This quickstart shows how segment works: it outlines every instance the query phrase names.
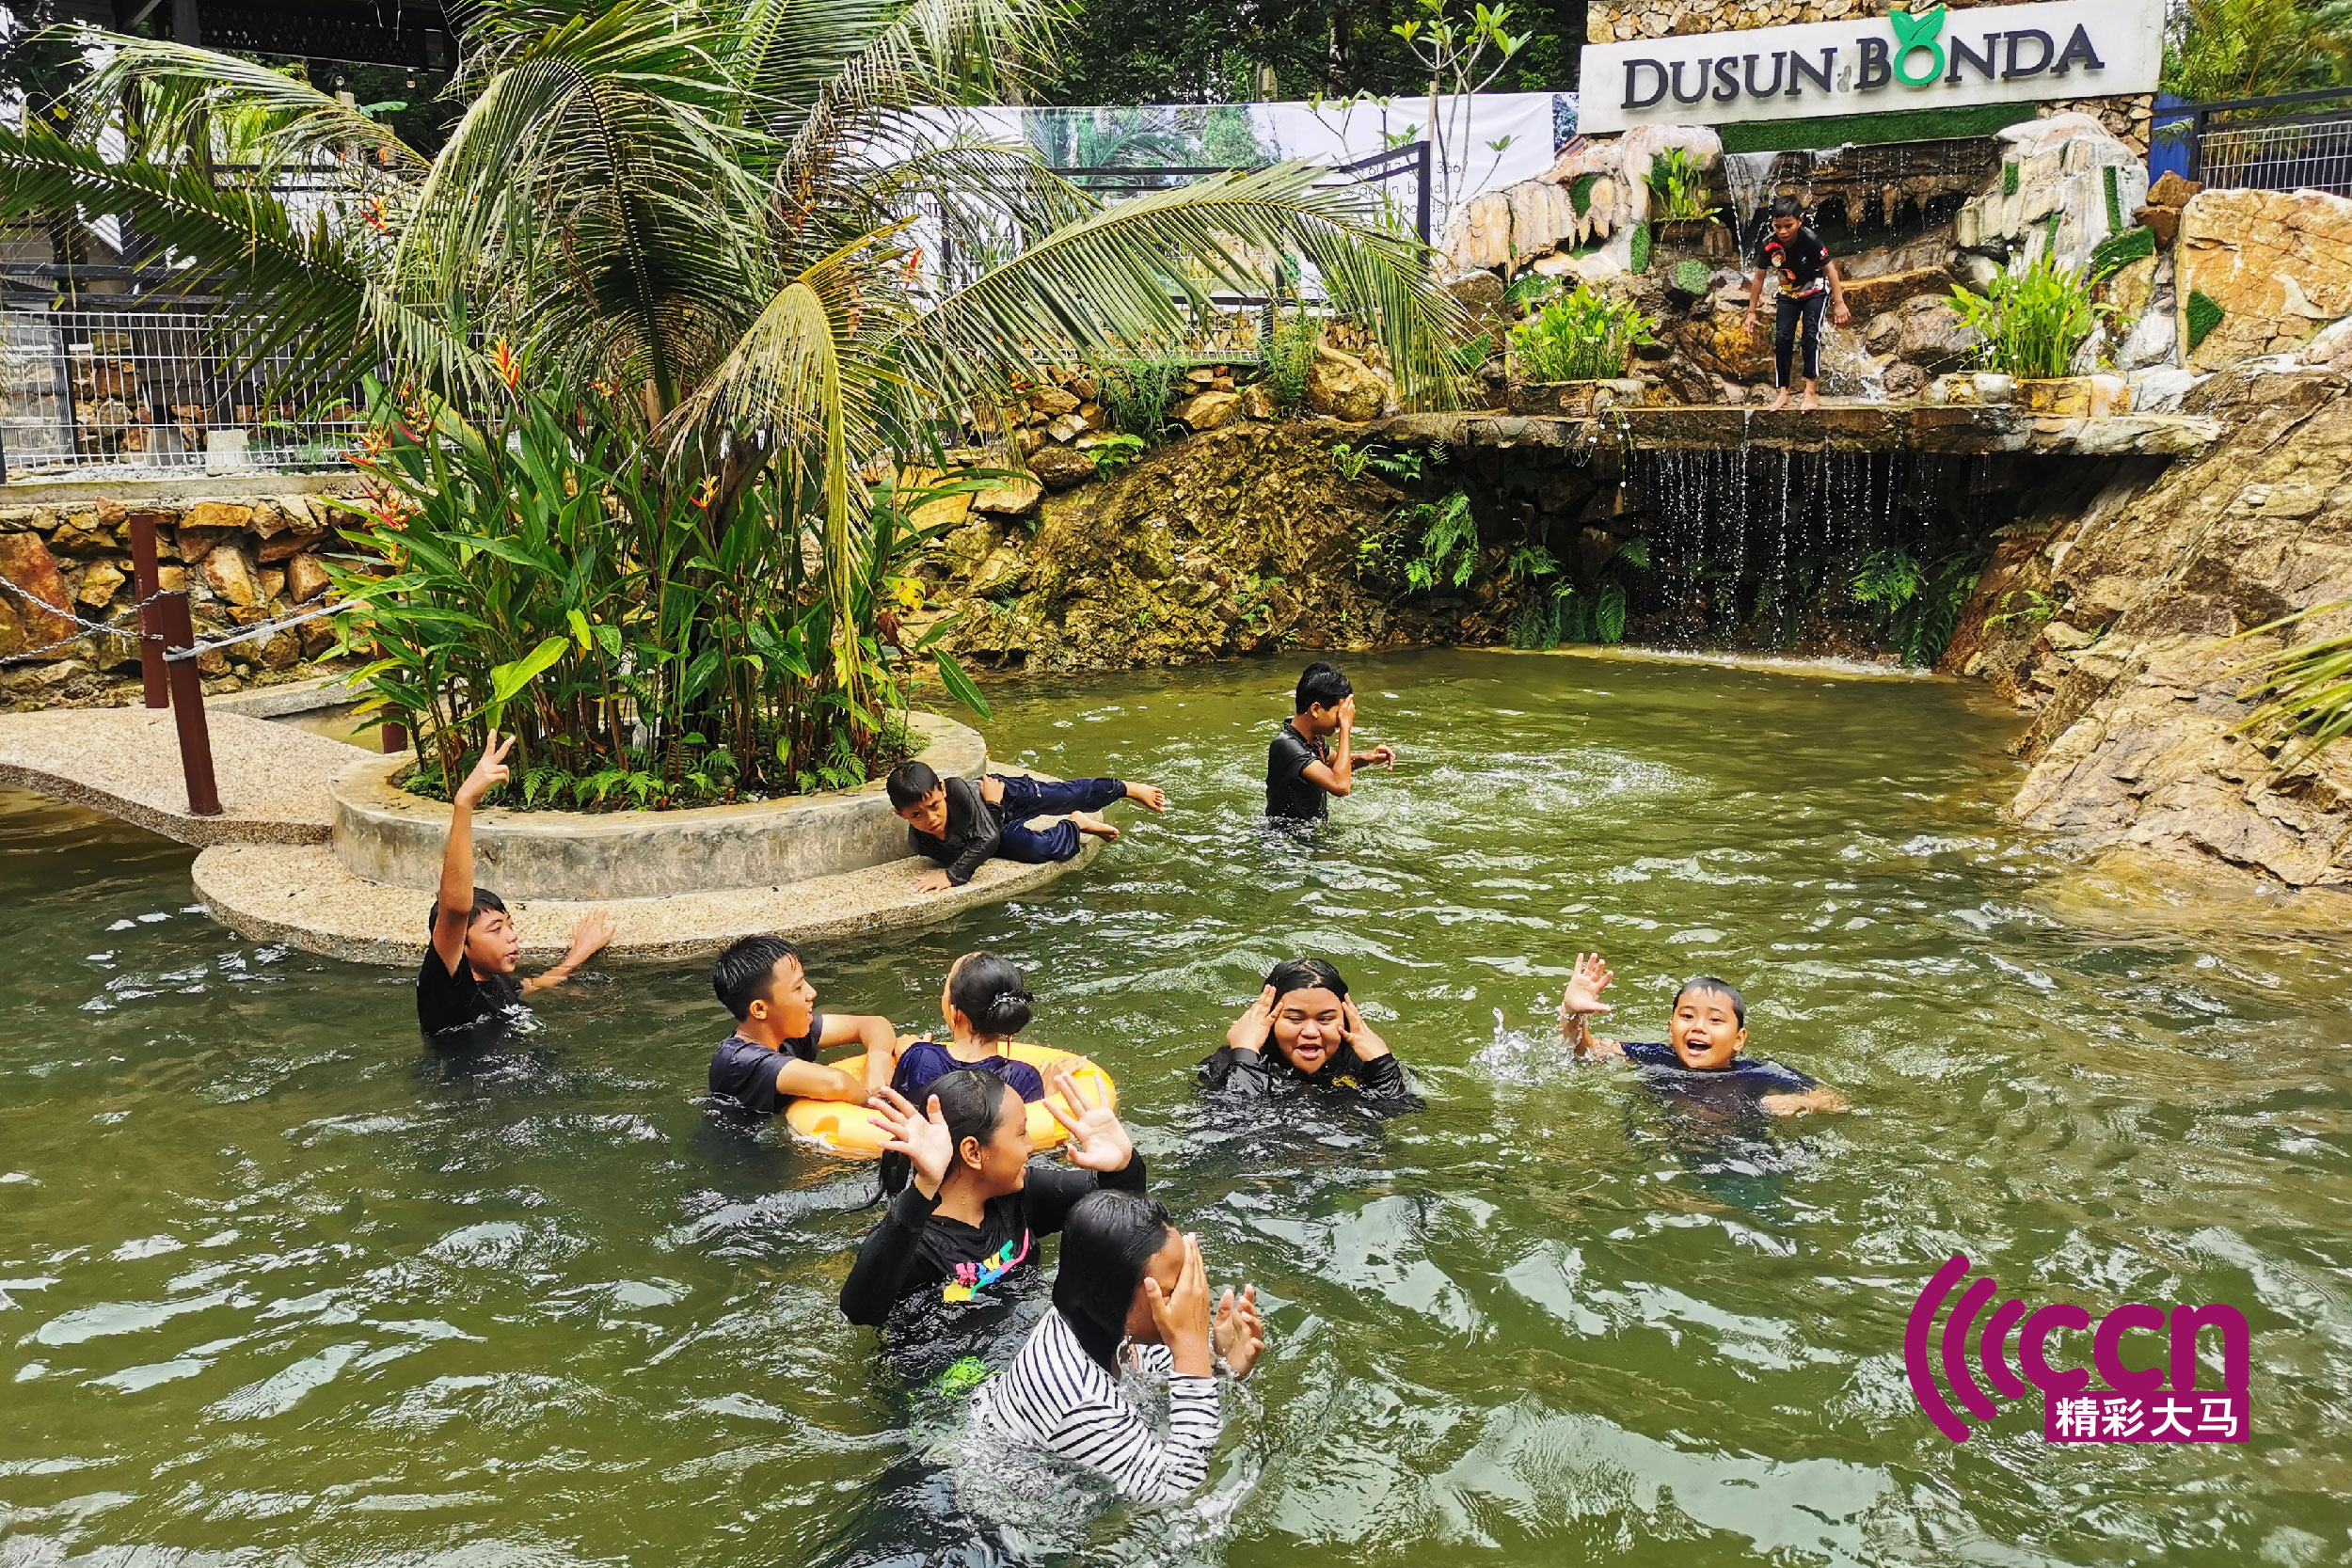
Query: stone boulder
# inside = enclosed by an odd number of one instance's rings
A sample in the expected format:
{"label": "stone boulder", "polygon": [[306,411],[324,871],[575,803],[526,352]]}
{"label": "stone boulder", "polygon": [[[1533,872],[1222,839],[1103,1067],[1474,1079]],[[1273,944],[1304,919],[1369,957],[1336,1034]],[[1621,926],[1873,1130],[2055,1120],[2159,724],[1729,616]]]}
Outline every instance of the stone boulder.
{"label": "stone boulder", "polygon": [[45,542],[35,532],[0,533],[0,578],[5,578],[10,588],[0,588],[0,595],[8,599],[23,639],[18,650],[53,643],[72,636],[75,628],[70,614],[73,597]]}
{"label": "stone boulder", "polygon": [[1849,281],[1844,286],[1845,296],[1857,325],[1922,294],[1948,295],[1954,283],[1950,273],[1941,266],[1913,269]]}
{"label": "stone boulder", "polygon": [[1670,323],[1667,329],[1673,341],[1690,362],[1703,372],[1734,382],[1770,382],[1774,374],[1772,330],[1768,318],[1760,318],[1753,331],[1745,326],[1745,300],[1718,297],[1712,310],[1697,318]]}
{"label": "stone boulder", "polygon": [[314,554],[301,554],[289,559],[285,569],[286,592],[295,604],[304,604],[325,594],[332,584],[324,565]]}
{"label": "stone boulder", "polygon": [[1065,489],[1096,477],[1096,467],[1093,458],[1086,451],[1063,446],[1048,445],[1030,456],[1026,464],[1030,473],[1049,488]]}
{"label": "stone boulder", "polygon": [[1964,322],[1947,292],[1940,294],[1919,293],[1872,319],[1863,335],[1866,345],[1873,355],[1891,356],[1931,373],[1957,369],[1971,356],[1981,340]]}
{"label": "stone boulder", "polygon": [[1015,477],[979,491],[972,497],[971,507],[972,512],[1001,517],[1013,518],[1027,516],[1037,509],[1044,488],[1034,479]]}
{"label": "stone boulder", "polygon": [[1215,429],[1232,421],[1241,410],[1244,398],[1235,392],[1212,390],[1200,393],[1176,405],[1171,411],[1172,416],[1196,433]]}
{"label": "stone boulder", "polygon": [[217,546],[205,556],[201,564],[202,578],[216,596],[240,609],[249,609],[264,603],[264,599],[254,565],[239,543],[227,541]]}
{"label": "stone boulder", "polygon": [[1351,422],[1364,422],[1380,417],[1387,409],[1391,389],[1388,379],[1359,357],[1325,345],[1319,348],[1309,370],[1304,394],[1306,405],[1316,412]]}
{"label": "stone boulder", "polygon": [[2323,325],[2352,312],[2352,199],[2312,190],[2293,191],[2202,191],[2185,206],[2174,259],[2180,341],[2187,343],[2189,295],[2200,293],[2222,308],[2222,319],[2188,355],[2188,368],[2204,372],[2254,356],[2300,348]]}

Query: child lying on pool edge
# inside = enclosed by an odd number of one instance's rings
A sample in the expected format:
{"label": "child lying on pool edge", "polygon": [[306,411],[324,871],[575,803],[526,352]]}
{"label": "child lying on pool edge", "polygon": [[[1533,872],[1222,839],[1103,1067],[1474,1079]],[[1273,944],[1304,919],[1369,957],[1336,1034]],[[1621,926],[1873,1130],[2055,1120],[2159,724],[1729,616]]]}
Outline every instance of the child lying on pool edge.
{"label": "child lying on pool edge", "polygon": [[1597,1037],[1591,1033],[1587,1020],[1613,1010],[1598,997],[1613,981],[1613,974],[1599,953],[1581,954],[1557,1012],[1561,1029],[1578,1057],[1617,1055],[1671,1084],[1671,1075],[1687,1073],[1722,1075],[1753,1095],[1756,1107],[1774,1117],[1851,1109],[1841,1093],[1769,1057],[1740,1058],[1747,1038],[1744,998],[1727,982],[1710,975],[1690,979],[1677,990],[1664,1045]]}

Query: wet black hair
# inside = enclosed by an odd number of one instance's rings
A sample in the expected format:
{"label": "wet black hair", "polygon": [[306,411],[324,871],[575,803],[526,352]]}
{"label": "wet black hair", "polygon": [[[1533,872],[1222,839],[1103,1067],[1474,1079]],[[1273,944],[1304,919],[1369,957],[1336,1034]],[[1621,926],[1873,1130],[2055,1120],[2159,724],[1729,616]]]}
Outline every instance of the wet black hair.
{"label": "wet black hair", "polygon": [[920,760],[910,760],[894,768],[886,778],[886,791],[894,810],[903,810],[914,807],[941,786],[941,780],[933,768]]}
{"label": "wet black hair", "polygon": [[[924,1114],[929,1098],[937,1098],[956,1154],[951,1159],[951,1172],[965,1138],[977,1138],[983,1147],[992,1142],[1004,1121],[1004,1096],[1009,1091],[1014,1094],[1017,1114],[1026,1116],[1017,1094],[1001,1075],[969,1068],[953,1069],[933,1080],[919,1095],[910,1097],[918,1114]],[[904,1189],[912,1177],[912,1163],[905,1154],[891,1152],[883,1154],[879,1174],[883,1192],[894,1195]]]}
{"label": "wet black hair", "polygon": [[1712,975],[1701,975],[1686,980],[1676,994],[1675,1005],[1677,1009],[1684,996],[1695,991],[1704,994],[1720,994],[1731,1003],[1738,1027],[1745,1028],[1746,1006],[1741,992],[1727,981]]}
{"label": "wet black hair", "polygon": [[801,958],[795,946],[774,936],[756,935],[740,939],[724,950],[712,963],[711,977],[715,994],[739,1022],[747,1018],[751,1003],[771,999],[773,967],[785,958]]}
{"label": "wet black hair", "polygon": [[[1323,959],[1304,957],[1284,960],[1275,965],[1267,974],[1264,984],[1273,988],[1278,1005],[1282,996],[1300,990],[1326,989],[1343,1001],[1349,995],[1346,982],[1334,966]],[[1272,1032],[1269,1021],[1268,1037],[1258,1046],[1262,1052],[1271,1043]]]}
{"label": "wet black hair", "polygon": [[1309,665],[1301,674],[1295,694],[1295,712],[1303,713],[1315,705],[1332,708],[1354,693],[1352,685],[1346,676],[1329,663],[1318,661]]}
{"label": "wet black hair", "polygon": [[1152,1257],[1165,1247],[1175,1226],[1166,1207],[1143,1195],[1104,1188],[1087,1195],[1070,1210],[1064,1227],[1052,1301],[1092,1358],[1106,1370],[1113,1369],[1117,1349],[1125,1337],[1128,1313]]}
{"label": "wet black hair", "polygon": [[1784,194],[1774,198],[1769,209],[1769,215],[1774,219],[1789,217],[1802,219],[1804,215],[1803,202],[1794,195]]}
{"label": "wet black hair", "polygon": [[[473,900],[468,922],[469,931],[472,923],[487,911],[507,912],[506,907],[499,895],[485,888],[476,886],[473,890]],[[428,934],[437,927],[439,906],[437,898],[428,915]]]}
{"label": "wet black hair", "polygon": [[947,987],[949,1003],[969,1020],[974,1029],[985,1037],[1011,1037],[1031,1021],[1033,996],[1028,992],[1023,974],[1008,960],[992,952],[983,950],[965,955],[953,970]]}

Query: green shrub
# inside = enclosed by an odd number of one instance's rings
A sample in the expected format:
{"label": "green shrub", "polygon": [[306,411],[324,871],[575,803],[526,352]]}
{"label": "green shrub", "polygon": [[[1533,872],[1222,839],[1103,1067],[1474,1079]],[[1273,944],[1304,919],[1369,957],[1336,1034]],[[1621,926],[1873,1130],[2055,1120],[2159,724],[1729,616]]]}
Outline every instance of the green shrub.
{"label": "green shrub", "polygon": [[1410,503],[1399,510],[1398,519],[1407,531],[1419,532],[1418,554],[1406,563],[1406,576],[1410,589],[1426,592],[1445,581],[1457,590],[1468,585],[1478,562],[1477,528],[1466,492],[1457,487],[1439,500]]}
{"label": "green shrub", "polygon": [[2188,348],[2193,352],[2222,320],[2225,314],[2224,308],[2201,291],[2191,290],[2187,303]]}
{"label": "green shrub", "polygon": [[1707,217],[1708,210],[1706,177],[1696,159],[1683,148],[1666,148],[1654,154],[1646,178],[1655,206],[1652,217],[1663,221],[1684,221]]}
{"label": "green shrub", "polygon": [[1277,319],[1262,354],[1264,373],[1279,411],[1286,416],[1294,413],[1302,405],[1308,378],[1324,333],[1324,323],[1302,312]]}
{"label": "green shrub", "polygon": [[1620,378],[1625,372],[1628,358],[1635,348],[1655,341],[1656,319],[1644,314],[1629,301],[1612,300],[1587,283],[1580,283],[1573,292],[1556,298],[1510,332],[1514,362],[1522,381],[1534,383]]}
{"label": "green shrub", "polygon": [[2112,234],[2095,246],[2090,256],[2090,277],[2093,283],[2102,282],[2134,262],[2155,255],[2156,242],[2153,230],[2143,226]]}
{"label": "green shrub", "polygon": [[1107,479],[1133,463],[1141,455],[1145,443],[1140,437],[1123,433],[1105,436],[1088,450],[1093,460],[1098,478]]}
{"label": "green shrub", "polygon": [[1629,267],[1632,273],[1639,274],[1645,272],[1650,257],[1652,246],[1651,229],[1645,224],[1635,226],[1630,240]]}
{"label": "green shrub", "polygon": [[1184,376],[1184,363],[1172,357],[1149,359],[1100,361],[1093,366],[1098,390],[1097,399],[1120,431],[1152,444],[1166,434],[1168,412]]}
{"label": "green shrub", "polygon": [[1695,258],[1685,258],[1675,264],[1671,275],[1673,287],[1684,293],[1698,295],[1708,292],[1712,276],[1706,263]]}
{"label": "green shrub", "polygon": [[1984,296],[1955,287],[1952,297],[1963,323],[1981,334],[1979,356],[1984,368],[2021,378],[2047,379],[2068,375],[2077,352],[2109,309],[2091,300],[2084,274],[2059,270],[2053,253],[2045,249],[2040,260],[2022,272],[2005,271],[1994,276]]}

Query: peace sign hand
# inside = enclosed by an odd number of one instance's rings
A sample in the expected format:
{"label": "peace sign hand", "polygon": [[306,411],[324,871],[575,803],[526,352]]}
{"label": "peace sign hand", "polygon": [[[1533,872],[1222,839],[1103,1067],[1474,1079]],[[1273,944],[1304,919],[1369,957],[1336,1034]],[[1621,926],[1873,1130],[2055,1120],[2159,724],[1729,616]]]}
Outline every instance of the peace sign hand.
{"label": "peace sign hand", "polygon": [[1275,990],[1270,983],[1229,1028],[1226,1037],[1227,1046],[1236,1051],[1257,1052],[1262,1050],[1270,1037],[1272,1010],[1275,1000]]}
{"label": "peace sign hand", "polygon": [[881,1087],[867,1100],[879,1130],[883,1133],[882,1149],[906,1155],[913,1166],[915,1185],[926,1199],[935,1197],[955,1157],[955,1143],[942,1114],[938,1096],[929,1096],[926,1112],[918,1114],[911,1102],[890,1086]]}
{"label": "peace sign hand", "polygon": [[508,781],[511,772],[503,761],[516,743],[516,737],[510,734],[502,743],[494,728],[487,735],[485,750],[473,768],[460,784],[453,798],[453,804],[469,809],[478,805],[490,790]]}
{"label": "peace sign hand", "polygon": [[[1067,1063],[1057,1068],[1044,1106],[1069,1135],[1069,1158],[1074,1166],[1106,1174],[1123,1171],[1133,1160],[1134,1150],[1130,1136],[1107,1102],[1090,1101]],[[1068,1104],[1071,1115],[1054,1103],[1053,1095],[1058,1093]]]}

